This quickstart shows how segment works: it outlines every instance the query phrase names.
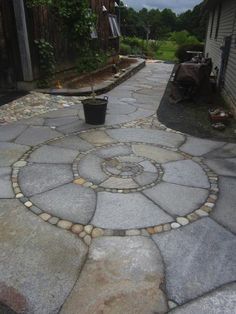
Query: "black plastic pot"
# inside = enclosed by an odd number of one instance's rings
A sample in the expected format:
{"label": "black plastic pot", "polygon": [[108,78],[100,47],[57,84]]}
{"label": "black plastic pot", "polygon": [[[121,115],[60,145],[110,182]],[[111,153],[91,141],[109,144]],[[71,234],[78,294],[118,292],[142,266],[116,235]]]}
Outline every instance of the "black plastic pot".
{"label": "black plastic pot", "polygon": [[108,100],[108,96],[104,96],[104,98],[99,98],[91,99],[93,98],[86,99],[82,101],[84,112],[85,118],[85,122],[88,124],[96,125],[100,125],[105,123],[106,112]]}

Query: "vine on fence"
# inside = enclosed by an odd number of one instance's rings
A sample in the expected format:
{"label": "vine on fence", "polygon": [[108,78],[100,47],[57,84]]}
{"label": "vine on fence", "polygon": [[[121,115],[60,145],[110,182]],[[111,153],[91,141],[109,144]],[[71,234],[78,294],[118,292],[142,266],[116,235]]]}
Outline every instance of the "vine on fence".
{"label": "vine on fence", "polygon": [[28,0],[27,5],[32,8],[33,7],[45,5],[52,8],[57,13],[61,20],[64,31],[66,36],[72,40],[78,46],[85,40],[90,39],[91,27],[95,24],[96,18],[94,14],[91,11],[88,0]]}
{"label": "vine on fence", "polygon": [[38,82],[38,87],[43,88],[48,86],[50,81],[53,77],[55,70],[55,65],[56,63],[54,53],[54,49],[52,45],[44,39],[40,39],[34,41],[38,49],[39,57],[40,77],[39,81]]}
{"label": "vine on fence", "polygon": [[[91,31],[92,27],[96,22],[96,16],[92,12],[89,6],[88,0],[27,0],[27,6],[30,8],[41,6],[46,6],[51,9],[59,16],[61,23],[62,30],[64,35],[77,50],[78,54],[82,54],[84,50],[84,46],[89,46],[91,39]],[[53,45],[44,39],[40,39],[35,41],[39,52],[40,60],[40,69],[42,76],[42,80],[40,80],[40,85],[46,85],[52,77],[55,69],[55,59]]]}

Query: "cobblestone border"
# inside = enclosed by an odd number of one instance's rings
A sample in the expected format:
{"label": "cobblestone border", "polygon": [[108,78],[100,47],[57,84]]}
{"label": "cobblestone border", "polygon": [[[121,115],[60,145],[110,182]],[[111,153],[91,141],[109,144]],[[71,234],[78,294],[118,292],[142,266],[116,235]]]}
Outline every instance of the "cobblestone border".
{"label": "cobblestone border", "polygon": [[[136,144],[141,144],[150,145],[177,152],[185,156],[185,159],[191,159],[200,165],[208,177],[210,184],[208,199],[200,208],[184,216],[177,217],[176,220],[170,223],[162,224],[143,228],[119,230],[98,228],[90,224],[86,225],[76,224],[70,221],[61,219],[59,217],[53,216],[45,212],[33,204],[30,199],[24,196],[18,183],[18,175],[21,168],[27,166],[27,161],[32,152],[44,145],[48,144],[56,140],[62,139],[69,136],[76,135],[87,132],[92,132],[100,130],[123,128],[130,128],[129,124],[117,125],[111,127],[94,128],[89,130],[84,130],[61,136],[55,138],[44,142],[32,148],[22,155],[22,157],[12,165],[12,177],[11,175],[12,184],[16,199],[17,199],[26,206],[25,207],[33,213],[39,216],[42,220],[62,229],[70,231],[74,234],[78,235],[79,238],[83,239],[84,243],[89,246],[91,244],[92,238],[103,236],[136,236],[140,235],[145,236],[149,236],[168,231],[177,229],[204,217],[209,216],[209,214],[213,209],[217,200],[219,191],[218,184],[218,176],[207,166],[203,162],[204,158],[200,157],[195,157],[180,151],[176,148],[172,148],[164,146],[151,144],[140,142],[133,142]],[[77,180],[83,179],[79,182],[78,180],[76,183],[85,186],[98,190],[98,188],[89,182],[83,181],[84,179],[76,176]],[[161,130],[165,129],[167,132],[171,132],[181,134],[183,133],[165,128],[165,126],[161,125]],[[99,146],[92,149],[92,150],[100,148],[107,145]],[[119,144],[119,142],[114,144],[110,144],[111,146]]]}

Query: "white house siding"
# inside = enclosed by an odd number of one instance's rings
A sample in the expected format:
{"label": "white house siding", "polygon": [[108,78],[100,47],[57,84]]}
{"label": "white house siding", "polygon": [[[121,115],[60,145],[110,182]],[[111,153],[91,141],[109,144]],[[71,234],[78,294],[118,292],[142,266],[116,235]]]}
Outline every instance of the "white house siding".
{"label": "white house siding", "polygon": [[220,24],[217,38],[215,38],[216,29],[217,25],[218,7],[216,8],[213,29],[212,33],[212,37],[210,38],[211,27],[212,21],[213,11],[210,12],[208,27],[206,45],[205,49],[205,53],[209,55],[213,62],[213,66],[220,68],[221,55],[221,51],[220,47],[222,46],[224,37],[226,36],[233,35],[231,47],[230,54],[226,71],[225,80],[225,84],[223,92],[227,99],[234,108],[236,113],[236,0],[223,0],[222,3],[222,9],[221,13]]}

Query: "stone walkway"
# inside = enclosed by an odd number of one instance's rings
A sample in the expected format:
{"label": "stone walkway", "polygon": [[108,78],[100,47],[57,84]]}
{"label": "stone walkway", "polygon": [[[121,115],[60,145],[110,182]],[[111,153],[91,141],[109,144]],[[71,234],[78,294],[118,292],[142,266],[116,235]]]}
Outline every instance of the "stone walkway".
{"label": "stone walkway", "polygon": [[1,241],[0,260],[0,302],[11,309],[10,313],[49,314],[55,313],[72,314],[110,313],[114,314],[191,313],[201,314],[210,313],[236,313],[236,193],[236,144],[199,139],[168,129],[156,119],[155,113],[164,91],[172,70],[172,65],[148,63],[146,67],[132,78],[108,93],[109,99],[108,113],[105,126],[96,128],[84,124],[82,107],[79,98],[67,99],[53,97],[52,107],[48,96],[41,96],[39,111],[45,102],[45,112],[41,114],[35,109],[35,117],[22,120],[16,102],[13,107],[18,113],[11,112],[11,120],[17,121],[0,127],[0,217],[1,221],[0,236]]}

